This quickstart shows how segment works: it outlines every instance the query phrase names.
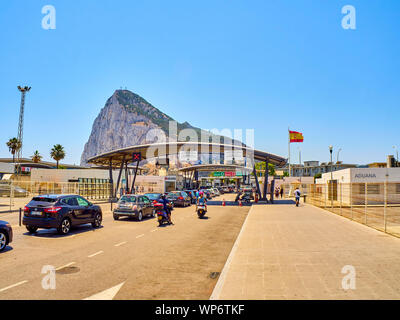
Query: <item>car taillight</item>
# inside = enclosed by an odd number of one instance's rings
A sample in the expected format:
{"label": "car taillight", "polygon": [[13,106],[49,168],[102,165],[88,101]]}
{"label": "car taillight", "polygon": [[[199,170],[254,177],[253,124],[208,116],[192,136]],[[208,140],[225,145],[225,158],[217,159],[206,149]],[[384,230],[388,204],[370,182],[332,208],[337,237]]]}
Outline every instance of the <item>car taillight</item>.
{"label": "car taillight", "polygon": [[30,208],[26,206],[24,208],[24,212],[29,212],[30,210]]}
{"label": "car taillight", "polygon": [[155,200],[154,199],[152,203],[154,204],[156,204],[159,203]]}
{"label": "car taillight", "polygon": [[44,211],[46,213],[56,213],[62,209],[61,207],[52,207],[50,208],[45,208]]}
{"label": "car taillight", "polygon": [[183,197],[181,196],[177,198],[180,200],[183,200]]}

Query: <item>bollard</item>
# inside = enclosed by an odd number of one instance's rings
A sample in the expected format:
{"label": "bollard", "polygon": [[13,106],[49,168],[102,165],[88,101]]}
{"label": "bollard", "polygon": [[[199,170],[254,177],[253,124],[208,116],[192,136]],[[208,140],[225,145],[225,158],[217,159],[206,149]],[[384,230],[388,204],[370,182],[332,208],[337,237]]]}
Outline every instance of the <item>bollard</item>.
{"label": "bollard", "polygon": [[21,226],[21,220],[22,210],[23,209],[19,208],[19,226]]}
{"label": "bollard", "polygon": [[225,206],[225,199],[223,199],[222,206]]}
{"label": "bollard", "polygon": [[243,201],[239,200],[239,206],[242,207],[242,202]]}

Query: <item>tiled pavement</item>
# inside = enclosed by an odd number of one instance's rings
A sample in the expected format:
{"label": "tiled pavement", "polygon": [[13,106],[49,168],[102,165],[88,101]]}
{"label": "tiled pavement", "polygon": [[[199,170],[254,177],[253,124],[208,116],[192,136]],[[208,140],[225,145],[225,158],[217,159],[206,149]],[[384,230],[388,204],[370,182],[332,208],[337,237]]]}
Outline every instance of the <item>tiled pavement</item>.
{"label": "tiled pavement", "polygon": [[[274,205],[257,205],[253,206],[210,299],[400,299],[400,239],[386,234],[321,209],[305,204],[297,208],[292,204],[278,204]],[[347,265],[354,266],[356,274],[356,289],[343,290],[342,279],[347,275],[342,273],[342,268]]]}

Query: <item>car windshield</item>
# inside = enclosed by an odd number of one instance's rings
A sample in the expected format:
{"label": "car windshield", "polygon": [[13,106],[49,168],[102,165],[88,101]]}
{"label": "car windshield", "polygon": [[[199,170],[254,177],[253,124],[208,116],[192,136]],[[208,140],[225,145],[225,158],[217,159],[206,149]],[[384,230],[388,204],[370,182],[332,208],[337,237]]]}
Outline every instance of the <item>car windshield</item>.
{"label": "car windshield", "polygon": [[146,193],[148,194],[144,194],[151,200],[156,200],[160,198],[160,194],[158,193],[152,193],[154,194],[150,193]]}
{"label": "car windshield", "polygon": [[122,196],[120,200],[122,203],[122,201],[129,202],[134,202],[132,203],[136,202],[136,197],[134,196]]}

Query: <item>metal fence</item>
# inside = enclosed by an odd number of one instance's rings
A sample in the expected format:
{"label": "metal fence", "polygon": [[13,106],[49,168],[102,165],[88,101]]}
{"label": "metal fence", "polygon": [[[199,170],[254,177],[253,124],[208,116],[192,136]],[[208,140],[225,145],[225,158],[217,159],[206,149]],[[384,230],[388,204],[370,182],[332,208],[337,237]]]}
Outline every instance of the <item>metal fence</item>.
{"label": "metal fence", "polygon": [[332,183],[324,184],[313,184],[308,186],[306,202],[355,221],[396,236],[400,237],[400,183],[338,183],[334,180]]}
{"label": "metal fence", "polygon": [[109,183],[98,183],[76,182],[61,183],[53,182],[42,182],[20,181],[5,182],[0,182],[0,197],[5,198],[24,198],[42,194],[78,194],[90,200],[103,200],[109,199],[111,184]]}

